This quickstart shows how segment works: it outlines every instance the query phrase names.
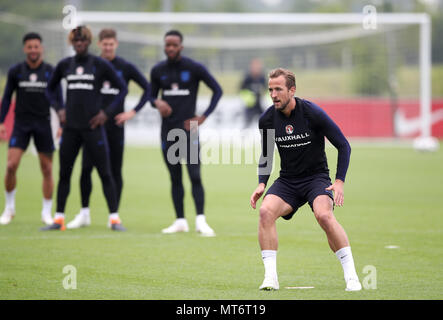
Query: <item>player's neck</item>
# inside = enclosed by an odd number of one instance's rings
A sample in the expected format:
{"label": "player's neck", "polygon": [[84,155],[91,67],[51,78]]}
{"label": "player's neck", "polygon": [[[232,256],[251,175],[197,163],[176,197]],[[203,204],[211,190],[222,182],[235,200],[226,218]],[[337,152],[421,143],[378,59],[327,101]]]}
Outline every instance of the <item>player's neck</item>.
{"label": "player's neck", "polygon": [[290,116],[292,111],[295,109],[296,105],[296,101],[295,97],[293,97],[288,104],[285,109],[281,111],[286,117],[288,117]]}
{"label": "player's neck", "polygon": [[177,63],[181,60],[182,56],[180,55],[179,55],[173,59],[168,59],[168,62],[171,63]]}
{"label": "player's neck", "polygon": [[79,59],[83,59],[87,57],[89,53],[87,49],[86,51],[80,53],[76,53],[76,57]]}
{"label": "player's neck", "polygon": [[29,67],[31,69],[36,69],[42,64],[43,60],[41,57],[40,59],[39,59],[35,61],[33,61],[26,59],[26,63]]}

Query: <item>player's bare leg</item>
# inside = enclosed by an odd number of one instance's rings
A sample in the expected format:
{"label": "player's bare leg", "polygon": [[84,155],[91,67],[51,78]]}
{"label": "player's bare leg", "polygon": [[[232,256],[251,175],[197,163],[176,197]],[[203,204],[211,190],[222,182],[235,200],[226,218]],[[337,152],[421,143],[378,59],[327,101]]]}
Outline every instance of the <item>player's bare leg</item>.
{"label": "player's bare leg", "polygon": [[39,157],[41,170],[43,177],[42,190],[43,188],[43,206],[41,214],[42,220],[45,224],[50,225],[54,222],[51,215],[52,207],[52,197],[54,185],[52,171],[52,154],[48,153],[39,153]]}
{"label": "player's bare leg", "polygon": [[4,180],[5,186],[5,198],[6,198],[4,211],[0,219],[0,224],[6,224],[10,223],[15,214],[15,191],[17,182],[16,175],[17,170],[22,156],[25,151],[19,148],[9,148],[8,151],[6,172]]}
{"label": "player's bare leg", "polygon": [[278,290],[279,287],[276,264],[276,256],[278,248],[278,237],[276,227],[276,220],[280,217],[289,213],[292,211],[292,207],[281,199],[280,197],[273,195],[267,195],[264,199],[261,205],[260,210],[258,237],[265,269],[265,278],[259,290]]}
{"label": "player's bare leg", "polygon": [[313,201],[313,208],[314,214],[319,224],[325,232],[331,249],[336,255],[342,265],[344,273],[344,277],[347,285],[346,290],[349,291],[356,291],[361,290],[361,285],[358,279],[358,276],[355,270],[354,262],[348,238],[345,231],[336,219],[333,213],[333,203],[331,198],[326,195],[320,195]]}

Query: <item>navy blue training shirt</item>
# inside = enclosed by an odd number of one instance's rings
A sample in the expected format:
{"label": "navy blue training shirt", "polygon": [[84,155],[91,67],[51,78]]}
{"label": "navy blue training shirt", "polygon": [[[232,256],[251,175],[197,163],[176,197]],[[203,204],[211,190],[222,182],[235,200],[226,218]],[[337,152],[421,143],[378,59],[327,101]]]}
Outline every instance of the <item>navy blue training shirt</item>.
{"label": "navy blue training shirt", "polygon": [[[339,128],[321,108],[310,101],[295,97],[296,105],[288,118],[273,106],[269,107],[261,116],[259,120],[259,128],[262,134],[262,154],[259,166],[259,183],[267,183],[271,171],[263,168],[272,168],[272,162],[274,147],[274,142],[277,146],[281,160],[280,176],[291,178],[302,178],[319,173],[329,173],[328,165],[325,150],[325,137],[338,149],[338,157],[336,179],[345,180],[350,158],[351,149],[347,140]],[[268,136],[266,129],[275,129],[275,136]],[[274,141],[267,140],[272,137]]]}
{"label": "navy blue training shirt", "polygon": [[151,73],[151,77],[152,97],[157,98],[160,88],[162,91],[162,99],[169,103],[172,109],[172,114],[168,117],[163,119],[163,125],[173,126],[177,126],[181,127],[184,121],[195,116],[197,95],[200,81],[203,81],[213,92],[212,98],[208,107],[204,113],[206,117],[213,111],[222,95],[222,90],[219,84],[203,65],[189,58],[182,56],[179,60],[173,62],[166,60],[159,63],[152,68]]}
{"label": "navy blue training shirt", "polygon": [[[151,90],[150,86],[148,82],[142,73],[131,63],[120,57],[116,56],[113,60],[110,61],[116,71],[117,75],[122,78],[125,83],[128,84],[130,80],[134,81],[143,89],[143,93],[138,103],[134,108],[137,113],[149,100],[152,105],[154,100],[151,96]],[[113,87],[109,81],[104,81],[100,92],[102,96],[103,105],[106,106],[110,105],[115,97],[119,92],[118,88]],[[124,112],[124,98],[115,110],[115,115],[119,113]]]}
{"label": "navy blue training shirt", "polygon": [[[123,80],[118,76],[110,63],[102,58],[89,54],[82,56],[69,57],[62,60],[58,63],[52,76],[48,84],[47,93],[52,102],[54,99],[54,91],[56,87],[60,82],[63,77],[67,82],[66,107],[66,128],[84,129],[90,127],[89,122],[102,108],[109,118],[112,117],[127,93],[127,87]],[[100,92],[104,81],[109,81],[111,86],[119,90],[118,94],[114,96],[111,103],[107,106],[102,107]]]}
{"label": "navy blue training shirt", "polygon": [[[42,62],[36,69],[31,69],[25,61],[17,64],[10,68],[8,72],[7,81],[2,99],[0,117],[0,123],[4,122],[10,107],[13,92],[16,91],[15,119],[27,120],[30,119],[49,119],[50,112],[49,109],[51,104],[45,93],[48,82],[53,72],[53,67],[49,64]],[[55,87],[55,98],[57,101],[53,108],[58,108],[62,100],[61,86]]]}

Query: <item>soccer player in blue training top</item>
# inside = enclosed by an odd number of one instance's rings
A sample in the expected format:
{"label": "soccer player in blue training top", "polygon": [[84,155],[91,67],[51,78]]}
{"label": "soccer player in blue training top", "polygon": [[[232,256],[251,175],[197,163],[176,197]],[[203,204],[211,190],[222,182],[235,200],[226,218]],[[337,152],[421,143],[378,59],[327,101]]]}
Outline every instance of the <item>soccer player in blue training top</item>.
{"label": "soccer player in blue training top", "polygon": [[[343,206],[343,188],[349,163],[351,147],[339,128],[320,107],[309,101],[294,96],[296,90],[295,75],[289,70],[279,68],[270,72],[268,86],[273,105],[266,110],[259,119],[259,126],[262,136],[262,153],[259,165],[259,185],[251,195],[250,204],[255,210],[257,201],[263,194],[271,172],[274,146],[274,141],[277,146],[281,160],[280,175],[268,190],[260,207],[259,228],[258,235],[265,271],[265,277],[260,290],[279,290],[276,263],[276,257],[278,246],[278,238],[276,228],[276,221],[280,216],[289,221],[300,206],[308,202],[319,224],[326,234],[330,247],[342,264],[347,291],[359,291],[361,287],[355,268],[349,241],[344,230],[334,217],[333,210],[334,205]],[[338,160],[335,183],[331,183],[325,150],[325,136],[338,149]]]}
{"label": "soccer player in blue training top", "polygon": [[[205,236],[214,236],[215,232],[207,224],[204,213],[204,190],[201,179],[198,138],[190,132],[191,125],[194,129],[194,124],[201,125],[214,109],[222,95],[222,89],[214,78],[203,65],[181,55],[183,47],[183,36],[178,30],[171,30],[164,35],[164,51],[168,59],[157,64],[151,71],[152,97],[157,98],[160,88],[162,92],[162,99],[158,99],[155,106],[162,116],[161,135],[162,152],[169,172],[172,186],[172,197],[177,218],[171,226],[162,230],[163,233],[187,232],[189,229],[184,214],[183,204],[184,190],[182,182],[182,169],[180,161],[171,161],[171,152],[167,151],[174,145],[183,143],[180,139],[172,141],[168,140],[168,133],[174,129],[183,130],[186,135],[186,163],[192,186],[192,193],[196,208],[196,231]],[[213,94],[208,107],[201,116],[195,116],[198,87],[201,80],[212,90]]]}
{"label": "soccer player in blue training top", "polygon": [[[43,177],[43,208],[41,212],[42,221],[49,226],[53,221],[51,216],[53,187],[52,164],[52,157],[54,149],[54,144],[50,121],[50,103],[45,94],[47,83],[53,71],[53,67],[43,61],[43,52],[42,39],[39,34],[31,32],[26,34],[23,38],[23,49],[26,56],[26,60],[13,66],[9,71],[6,85],[1,105],[0,122],[0,140],[6,140],[5,119],[8,113],[13,93],[16,90],[16,105],[13,131],[9,143],[5,181],[5,209],[0,219],[0,224],[9,224],[15,214],[16,172],[23,154],[26,150],[32,136],[37,150]],[[55,90],[58,105],[53,105],[54,109],[62,102],[61,87],[57,86]]]}
{"label": "soccer player in blue training top", "polygon": [[[123,80],[118,76],[110,63],[99,57],[89,54],[88,50],[92,37],[91,31],[86,26],[80,26],[70,31],[68,38],[75,51],[75,56],[66,58],[59,62],[48,84],[47,93],[49,97],[54,98],[54,90],[64,77],[67,82],[66,106],[59,111],[61,119],[65,121],[59,154],[60,158],[60,173],[57,194],[57,206],[53,225],[42,230],[65,230],[64,213],[67,199],[70,189],[70,180],[74,164],[81,147],[87,150],[93,164],[97,168],[102,184],[104,193],[110,214],[108,226],[114,231],[124,231],[117,210],[118,205],[115,186],[112,176],[109,157],[109,149],[104,124],[115,112],[127,93],[127,87]],[[104,81],[109,81],[111,86],[120,91],[105,108],[101,108],[100,90]]]}
{"label": "soccer player in blue training top", "polygon": [[[148,82],[141,72],[131,63],[116,55],[116,51],[118,46],[117,35],[115,29],[104,29],[100,31],[98,45],[101,51],[101,57],[111,63],[119,76],[127,85],[131,79],[143,89],[143,93],[137,105],[132,109],[128,111],[124,112],[124,101],[123,99],[113,113],[109,115],[109,119],[105,124],[106,134],[108,141],[112,175],[116,186],[117,208],[119,207],[123,184],[122,171],[124,144],[124,123],[134,117],[137,112],[143,108],[147,101],[154,103],[150,95],[150,86]],[[90,225],[90,212],[89,203],[92,186],[91,174],[93,169],[93,163],[90,155],[85,148],[82,155],[82,167],[80,183],[82,208],[73,220],[66,225],[68,229],[77,228]],[[105,81],[100,91],[102,98],[103,106],[108,106],[119,92],[117,88],[111,87],[109,81]]]}

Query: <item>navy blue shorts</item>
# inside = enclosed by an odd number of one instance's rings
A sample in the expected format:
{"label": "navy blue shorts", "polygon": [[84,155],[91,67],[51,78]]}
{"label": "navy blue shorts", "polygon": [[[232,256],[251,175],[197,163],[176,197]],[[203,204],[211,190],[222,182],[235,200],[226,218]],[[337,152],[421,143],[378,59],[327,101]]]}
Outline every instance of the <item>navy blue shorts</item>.
{"label": "navy blue shorts", "polygon": [[324,190],[332,184],[329,175],[324,173],[320,173],[306,178],[298,179],[294,179],[282,177],[277,178],[267,192],[266,195],[271,194],[275,195],[279,197],[293,208],[293,211],[287,215],[283,216],[283,219],[290,220],[297,210],[307,202],[308,202],[313,211],[313,202],[318,195],[328,195],[333,201],[333,196],[332,191]]}
{"label": "navy blue shorts", "polygon": [[33,137],[34,143],[38,152],[45,153],[51,153],[55,150],[51,126],[49,119],[36,120],[36,119],[31,120],[27,120],[15,119],[14,126],[9,143],[9,148],[19,148],[23,150],[26,150],[29,144],[31,136]]}

